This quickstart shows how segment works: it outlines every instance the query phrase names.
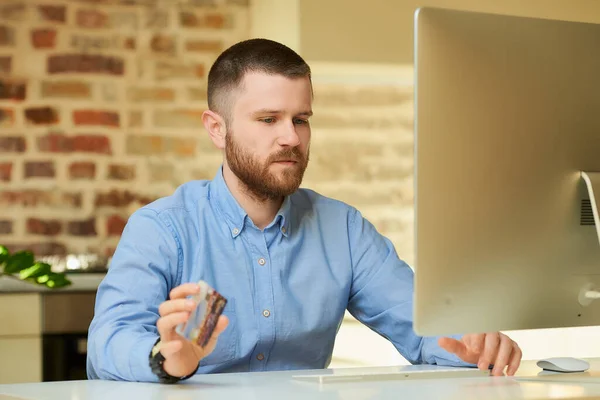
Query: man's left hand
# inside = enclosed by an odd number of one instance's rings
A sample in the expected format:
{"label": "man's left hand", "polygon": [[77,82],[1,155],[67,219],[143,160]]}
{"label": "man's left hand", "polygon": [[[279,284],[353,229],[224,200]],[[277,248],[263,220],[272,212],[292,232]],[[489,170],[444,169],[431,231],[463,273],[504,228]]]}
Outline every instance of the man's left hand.
{"label": "man's left hand", "polygon": [[506,373],[510,376],[514,375],[520,365],[522,354],[521,350],[515,342],[503,333],[489,333],[485,334],[469,334],[465,335],[459,340],[445,337],[439,339],[438,344],[447,351],[455,354],[465,362],[477,365],[480,370],[488,370],[490,365],[493,365],[492,375],[497,376],[503,376],[504,367],[508,367]]}

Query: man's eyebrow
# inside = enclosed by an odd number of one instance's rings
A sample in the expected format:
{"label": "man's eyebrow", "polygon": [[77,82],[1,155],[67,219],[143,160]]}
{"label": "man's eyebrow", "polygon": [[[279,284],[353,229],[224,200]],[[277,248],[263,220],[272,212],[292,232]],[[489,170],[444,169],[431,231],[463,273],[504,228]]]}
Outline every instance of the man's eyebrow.
{"label": "man's eyebrow", "polygon": [[[252,115],[271,114],[283,114],[284,112],[280,110],[270,109],[262,109],[252,112]],[[303,111],[295,115],[313,116],[313,111],[311,110],[306,110],[308,111]]]}
{"label": "man's eyebrow", "polygon": [[253,115],[264,114],[281,114],[282,112],[281,110],[267,109],[260,109],[252,112]]}

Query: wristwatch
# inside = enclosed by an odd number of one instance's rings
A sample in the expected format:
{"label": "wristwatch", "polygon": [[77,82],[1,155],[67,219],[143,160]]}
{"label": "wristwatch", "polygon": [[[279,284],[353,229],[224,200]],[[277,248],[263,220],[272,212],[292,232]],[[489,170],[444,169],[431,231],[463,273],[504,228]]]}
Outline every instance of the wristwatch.
{"label": "wristwatch", "polygon": [[191,377],[195,374],[198,369],[199,365],[197,367],[192,373],[188,375],[183,377],[179,377],[173,376],[167,373],[164,369],[163,365],[165,360],[164,356],[160,353],[160,349],[161,341],[160,343],[160,336],[155,343],[149,355],[149,364],[152,371],[159,378],[159,382],[167,384],[173,384]]}

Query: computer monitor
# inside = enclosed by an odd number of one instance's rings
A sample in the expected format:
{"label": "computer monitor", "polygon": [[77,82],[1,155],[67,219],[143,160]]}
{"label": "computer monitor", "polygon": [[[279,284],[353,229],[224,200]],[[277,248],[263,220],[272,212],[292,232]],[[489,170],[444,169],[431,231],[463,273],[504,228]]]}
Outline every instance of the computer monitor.
{"label": "computer monitor", "polygon": [[[600,289],[600,239],[598,213],[600,191],[600,24],[582,23],[421,7],[415,14],[415,281],[414,328],[417,333],[427,335],[600,325],[600,300],[591,300],[595,289]],[[582,172],[586,172],[591,184],[587,183]]]}

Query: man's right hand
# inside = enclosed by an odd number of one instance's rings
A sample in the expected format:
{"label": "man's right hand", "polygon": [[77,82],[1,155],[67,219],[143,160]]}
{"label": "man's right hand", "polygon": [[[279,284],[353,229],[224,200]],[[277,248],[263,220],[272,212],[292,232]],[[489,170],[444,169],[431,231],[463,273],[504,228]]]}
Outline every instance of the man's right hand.
{"label": "man's right hand", "polygon": [[159,318],[156,324],[161,340],[160,351],[164,358],[163,368],[169,374],[176,377],[182,377],[191,374],[197,367],[200,360],[210,354],[215,348],[218,336],[224,331],[228,324],[227,316],[221,315],[209,341],[204,348],[176,333],[176,326],[187,321],[195,306],[194,302],[185,297],[199,293],[199,286],[194,283],[187,283],[174,288],[170,293],[170,299],[162,303],[159,307]]}

